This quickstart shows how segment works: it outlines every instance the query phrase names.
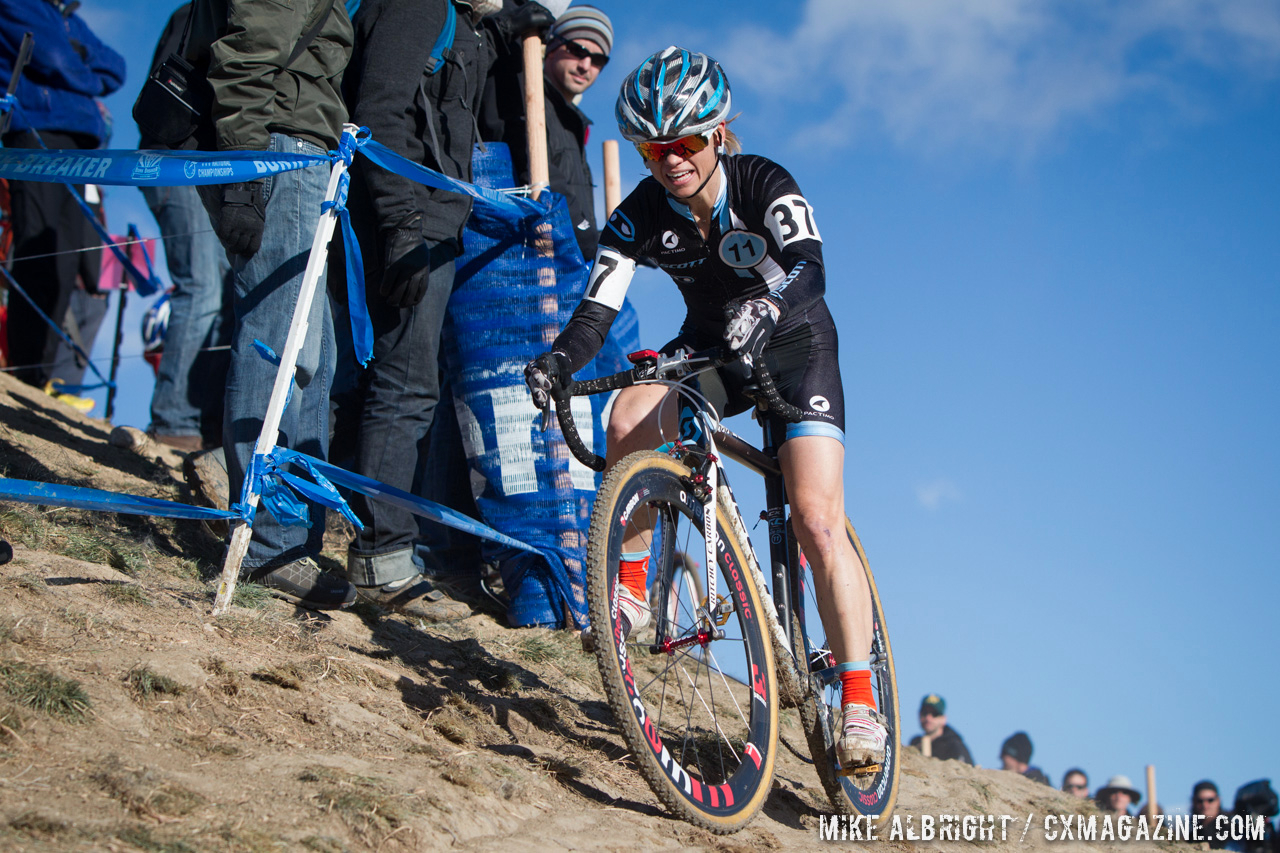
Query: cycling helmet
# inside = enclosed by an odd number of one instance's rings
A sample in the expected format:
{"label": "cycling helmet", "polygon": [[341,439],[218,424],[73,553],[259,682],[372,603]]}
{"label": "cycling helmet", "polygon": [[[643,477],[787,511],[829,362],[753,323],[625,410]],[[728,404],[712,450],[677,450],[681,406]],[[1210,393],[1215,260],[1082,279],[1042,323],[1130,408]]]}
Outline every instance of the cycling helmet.
{"label": "cycling helmet", "polygon": [[163,347],[169,322],[171,310],[170,297],[171,292],[166,292],[144,313],[141,331],[145,353],[151,353],[159,350]]}
{"label": "cycling helmet", "polygon": [[616,103],[615,114],[621,134],[632,143],[678,138],[710,131],[727,118],[730,108],[730,91],[727,78],[719,64],[708,55],[672,46],[649,57],[625,79]]}

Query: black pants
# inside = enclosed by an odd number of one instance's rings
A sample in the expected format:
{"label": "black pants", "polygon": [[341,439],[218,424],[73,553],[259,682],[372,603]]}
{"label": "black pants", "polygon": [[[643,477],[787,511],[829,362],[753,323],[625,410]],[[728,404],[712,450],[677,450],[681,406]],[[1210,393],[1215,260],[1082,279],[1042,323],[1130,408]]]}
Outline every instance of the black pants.
{"label": "black pants", "polygon": [[[86,239],[86,232],[92,233],[84,214],[66,185],[58,183],[10,181],[14,244],[12,276],[47,316],[59,325],[67,315],[82,259],[76,251],[99,241]],[[12,292],[9,299],[7,324],[11,365],[18,368],[14,374],[30,384],[42,387],[48,380],[61,338],[21,295]],[[41,132],[47,148],[71,149],[93,147],[89,140],[73,135],[55,132]],[[6,135],[4,145],[11,148],[40,148],[35,135],[26,131]],[[75,188],[83,195],[83,184]]]}

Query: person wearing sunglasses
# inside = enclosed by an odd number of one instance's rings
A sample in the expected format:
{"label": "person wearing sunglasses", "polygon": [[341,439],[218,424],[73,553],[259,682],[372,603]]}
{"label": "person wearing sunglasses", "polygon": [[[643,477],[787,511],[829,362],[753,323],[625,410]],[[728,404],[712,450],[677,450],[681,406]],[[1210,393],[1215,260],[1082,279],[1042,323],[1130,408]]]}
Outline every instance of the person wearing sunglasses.
{"label": "person wearing sunglasses", "polygon": [[970,765],[974,764],[971,755],[962,738],[956,730],[948,725],[945,699],[937,694],[929,694],[922,699],[919,711],[919,718],[923,734],[915,736],[908,745],[920,749],[925,755],[941,760],[958,760]]}
{"label": "person wearing sunglasses", "polygon": [[[611,215],[602,234],[585,296],[550,350],[525,367],[535,406],[546,407],[552,385],[566,380],[596,354],[621,306],[638,262],[650,260],[671,276],[683,296],[687,312],[680,334],[661,349],[665,352],[725,345],[751,362],[764,358],[783,397],[802,411],[800,423],[775,422],[776,435],[785,436],[779,450],[798,540],[814,569],[821,617],[838,664],[843,690],[843,712],[837,720],[837,750],[843,767],[882,762],[887,734],[870,683],[871,606],[868,585],[844,529],[844,405],[834,322],[826,304],[822,243],[813,210],[789,172],[764,157],[739,154],[741,146],[730,128],[730,84],[720,64],[705,54],[671,46],[647,58],[622,84],[615,111],[621,134],[634,144],[650,173]],[[676,433],[677,405],[662,406],[667,388],[639,384],[620,392],[611,408],[606,463],[615,464],[630,452],[654,448]],[[624,617],[633,632],[649,623],[643,533],[623,544],[620,595]],[[748,410],[754,403],[744,392],[743,363],[699,376],[699,390],[725,417]]]}
{"label": "person wearing sunglasses", "polygon": [[[543,66],[549,189],[565,197],[574,233],[585,261],[593,259],[599,235],[594,207],[594,184],[585,152],[591,121],[577,106],[580,96],[594,84],[608,61],[613,42],[613,27],[606,13],[590,5],[573,5],[559,15],[547,31]],[[481,136],[485,141],[505,142],[509,146],[516,180],[524,185],[530,182],[527,148],[521,49],[518,37],[495,45],[498,55],[489,73],[479,121]]]}
{"label": "person wearing sunglasses", "polygon": [[1080,768],[1072,768],[1065,773],[1063,778],[1062,791],[1073,797],[1080,799],[1087,799],[1089,795],[1088,775]]}

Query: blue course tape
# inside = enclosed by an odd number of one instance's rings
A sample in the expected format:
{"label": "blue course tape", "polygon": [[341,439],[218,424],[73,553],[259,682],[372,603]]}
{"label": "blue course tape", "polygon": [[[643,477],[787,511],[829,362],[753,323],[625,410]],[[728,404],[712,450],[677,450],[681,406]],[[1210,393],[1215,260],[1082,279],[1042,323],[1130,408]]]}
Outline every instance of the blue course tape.
{"label": "blue course tape", "polygon": [[516,218],[537,217],[545,215],[549,209],[548,204],[521,197],[502,193],[452,178],[408,160],[377,142],[369,138],[358,149],[374,163],[398,175],[428,186],[467,195],[499,211],[503,211]]}
{"label": "blue course tape", "polygon": [[129,186],[177,186],[221,184],[256,180],[271,174],[329,164],[329,158],[324,155],[245,151],[200,152],[57,149],[2,149],[0,153],[0,177],[13,180]]}
{"label": "blue course tape", "polygon": [[401,508],[432,521],[484,538],[502,545],[542,555],[541,550],[499,532],[469,517],[441,505],[287,448],[276,447],[269,454],[271,461],[268,467],[279,471],[286,464],[298,464],[307,469],[312,476],[325,480],[331,488],[334,483]]}
{"label": "blue course tape", "polygon": [[[365,296],[366,290],[363,275],[363,259],[359,244],[354,232],[347,206],[350,182],[350,171],[342,173],[334,202],[322,204],[322,212],[333,209],[338,217],[343,237],[347,286],[347,300],[355,355],[359,364],[367,366],[372,357],[373,333]],[[356,136],[344,130],[337,152],[330,152],[331,156],[341,157],[349,168],[357,150],[369,141],[368,129],[361,127]]]}
{"label": "blue course tape", "polygon": [[205,520],[226,520],[240,518],[236,513],[139,496],[118,494],[91,488],[0,478],[0,498],[17,502],[138,515]]}

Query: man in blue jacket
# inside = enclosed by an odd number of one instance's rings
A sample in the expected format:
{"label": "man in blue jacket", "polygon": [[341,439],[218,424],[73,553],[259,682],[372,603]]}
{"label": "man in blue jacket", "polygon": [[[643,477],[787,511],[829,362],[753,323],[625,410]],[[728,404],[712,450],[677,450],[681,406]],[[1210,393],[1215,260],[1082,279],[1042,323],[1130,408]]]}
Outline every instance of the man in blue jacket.
{"label": "man in blue jacket", "polygon": [[[9,82],[24,33],[32,32],[35,46],[16,90],[17,107],[2,143],[9,148],[40,148],[42,140],[49,149],[88,149],[101,147],[109,132],[96,100],[117,90],[125,80],[125,59],[100,41],[73,11],[79,4],[45,0],[0,0],[0,81]],[[12,274],[47,316],[60,323],[72,299],[80,257],[77,251],[85,247],[86,222],[84,214],[64,184],[14,181],[10,183],[14,241]],[[45,386],[60,336],[16,293],[9,301],[8,329],[11,364],[20,368],[15,374],[32,385]]]}

